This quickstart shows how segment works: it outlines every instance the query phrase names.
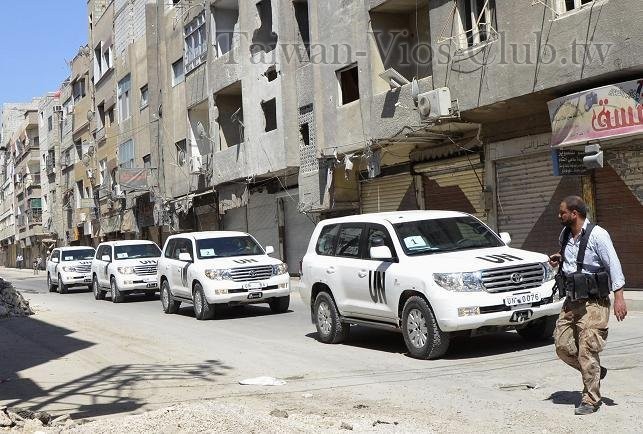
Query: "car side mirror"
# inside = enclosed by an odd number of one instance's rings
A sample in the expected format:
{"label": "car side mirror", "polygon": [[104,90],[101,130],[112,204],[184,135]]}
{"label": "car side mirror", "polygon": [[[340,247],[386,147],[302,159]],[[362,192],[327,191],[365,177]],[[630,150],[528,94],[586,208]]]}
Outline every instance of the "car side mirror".
{"label": "car side mirror", "polygon": [[109,255],[102,255],[101,260],[107,262],[111,262],[111,259]]}
{"label": "car side mirror", "polygon": [[509,245],[510,244],[512,239],[511,238],[510,234],[507,232],[502,232],[499,234],[502,241],[507,245]]}
{"label": "car side mirror", "polygon": [[52,258],[51,261],[55,263],[58,263],[59,261],[59,259],[57,258]]}
{"label": "car side mirror", "polygon": [[186,262],[192,262],[192,258],[190,254],[185,252],[181,253],[179,253],[179,257],[177,258],[181,261]]}
{"label": "car side mirror", "polygon": [[274,247],[272,246],[266,246],[265,251],[267,255],[274,253]]}
{"label": "car side mirror", "polygon": [[388,246],[376,246],[370,248],[370,257],[373,259],[385,260],[389,260],[392,259],[392,255],[391,251]]}

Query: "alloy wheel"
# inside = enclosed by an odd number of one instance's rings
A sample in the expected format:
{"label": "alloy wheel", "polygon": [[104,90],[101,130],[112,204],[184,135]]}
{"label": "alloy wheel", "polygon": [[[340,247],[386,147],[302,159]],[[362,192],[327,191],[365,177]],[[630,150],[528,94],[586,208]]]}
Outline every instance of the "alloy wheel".
{"label": "alloy wheel", "polygon": [[324,301],[319,304],[317,314],[317,322],[320,328],[324,334],[331,334],[332,322],[331,317],[330,308],[327,303]]}
{"label": "alloy wheel", "polygon": [[417,348],[422,348],[426,343],[428,339],[428,331],[425,317],[419,309],[413,309],[408,313],[407,328],[408,335],[412,344]]}

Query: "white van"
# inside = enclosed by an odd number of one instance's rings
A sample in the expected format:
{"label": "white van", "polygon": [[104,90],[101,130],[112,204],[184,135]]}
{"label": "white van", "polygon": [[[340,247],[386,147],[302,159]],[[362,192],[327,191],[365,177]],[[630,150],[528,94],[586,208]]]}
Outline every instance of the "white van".
{"label": "white van", "polygon": [[91,289],[91,262],[94,256],[95,252],[94,248],[85,246],[69,246],[56,248],[52,251],[50,256],[47,260],[46,266],[47,274],[47,287],[50,293],[56,290],[61,294],[66,294],[71,287],[85,286]]}

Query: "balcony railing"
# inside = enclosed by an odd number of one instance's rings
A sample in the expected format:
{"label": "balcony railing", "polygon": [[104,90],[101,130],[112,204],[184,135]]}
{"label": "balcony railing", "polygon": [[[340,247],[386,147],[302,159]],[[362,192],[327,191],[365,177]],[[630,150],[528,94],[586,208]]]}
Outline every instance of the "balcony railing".
{"label": "balcony railing", "polygon": [[25,188],[33,187],[37,187],[41,185],[41,180],[39,172],[38,174],[30,174],[26,176],[25,181]]}
{"label": "balcony railing", "polygon": [[46,170],[48,174],[52,174],[55,173],[55,157],[52,155],[48,155],[46,158]]}
{"label": "balcony railing", "polygon": [[42,222],[42,209],[38,209],[37,208],[33,209],[30,209],[26,211],[27,218],[30,225],[35,224],[41,224]]}

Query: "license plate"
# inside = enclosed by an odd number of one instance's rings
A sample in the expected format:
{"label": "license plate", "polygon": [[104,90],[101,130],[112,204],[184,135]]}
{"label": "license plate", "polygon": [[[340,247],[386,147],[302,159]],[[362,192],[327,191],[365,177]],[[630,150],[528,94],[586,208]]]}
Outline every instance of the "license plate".
{"label": "license plate", "polygon": [[257,299],[262,298],[263,295],[262,292],[252,292],[248,294],[248,299]]}
{"label": "license plate", "polygon": [[242,288],[247,290],[256,289],[260,289],[266,286],[265,285],[265,284],[261,282],[247,282],[242,285]]}
{"label": "license plate", "polygon": [[507,306],[513,306],[532,303],[541,301],[540,295],[536,293],[525,293],[523,294],[515,294],[508,297],[504,299],[504,304]]}
{"label": "license plate", "polygon": [[156,282],[150,282],[152,283],[147,283],[147,288],[153,288],[157,287],[157,286]]}

